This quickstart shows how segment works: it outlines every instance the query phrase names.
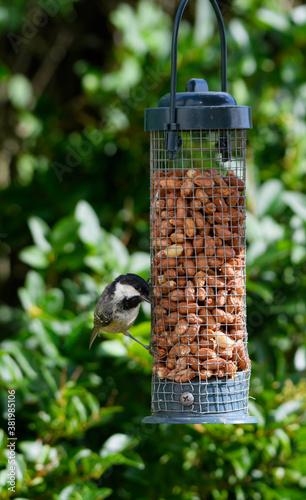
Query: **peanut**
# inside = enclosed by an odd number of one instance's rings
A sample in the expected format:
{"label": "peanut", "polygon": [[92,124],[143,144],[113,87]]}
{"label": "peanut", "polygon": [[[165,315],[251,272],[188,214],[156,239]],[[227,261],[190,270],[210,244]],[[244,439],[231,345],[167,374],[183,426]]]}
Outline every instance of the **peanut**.
{"label": "peanut", "polygon": [[221,225],[215,225],[215,234],[220,238],[224,240],[228,240],[233,237],[231,231]]}
{"label": "peanut", "polygon": [[175,345],[175,346],[171,348],[169,352],[169,356],[186,356],[189,354],[190,350],[190,349],[188,346],[184,345]]}
{"label": "peanut", "polygon": [[196,271],[195,263],[194,260],[190,259],[185,259],[187,260],[183,263],[188,277],[192,277],[195,275]]}
{"label": "peanut", "polygon": [[[183,228],[184,226],[184,220],[185,219],[176,217],[177,218],[170,218],[169,220],[170,226],[171,224],[170,229],[168,227],[168,234],[173,231],[173,228]],[[172,226],[174,227],[171,227]]]}
{"label": "peanut", "polygon": [[193,182],[192,178],[186,178],[184,181],[182,186],[180,190],[181,197],[186,198],[184,197],[189,197],[192,195],[193,189]]}
{"label": "peanut", "polygon": [[170,293],[170,300],[175,302],[180,301],[184,301],[185,299],[185,294],[183,289],[178,288],[174,290]]}
{"label": "peanut", "polygon": [[167,371],[168,371],[166,366],[158,364],[153,366],[153,371],[157,376],[158,378],[163,379],[167,376]]}
{"label": "peanut", "polygon": [[226,366],[226,362],[223,358],[219,357],[214,357],[216,358],[207,358],[207,359],[203,361],[203,368],[207,370],[216,370],[222,368]]}
{"label": "peanut", "polygon": [[240,191],[244,191],[245,187],[244,182],[238,177],[236,175],[232,170],[228,170],[227,175],[226,173],[225,179],[229,186],[235,186]]}
{"label": "peanut", "polygon": [[190,366],[193,370],[197,371],[199,370],[201,365],[200,364],[199,358],[194,356],[189,356],[188,361],[188,362]]}
{"label": "peanut", "polygon": [[186,224],[186,234],[188,238],[192,238],[195,234],[195,223],[193,219],[191,218],[187,218],[186,221],[185,226]]}
{"label": "peanut", "polygon": [[186,172],[186,176],[190,178],[200,175],[201,175],[201,171],[198,169],[190,169]]}
{"label": "peanut", "polygon": [[160,182],[160,186],[161,188],[170,189],[177,189],[181,187],[183,182],[176,178],[168,178],[166,179],[161,179]]}
{"label": "peanut", "polygon": [[191,280],[187,282],[187,286],[185,290],[185,293],[186,301],[195,302],[195,298],[196,292],[194,284]]}
{"label": "peanut", "polygon": [[197,186],[207,188],[212,188],[215,184],[213,179],[209,177],[201,177],[200,175],[195,177],[194,178],[194,184]]}
{"label": "peanut", "polygon": [[180,229],[170,234],[170,239],[172,243],[177,244],[183,243],[185,240],[185,238],[183,230],[180,230]]}
{"label": "peanut", "polygon": [[196,275],[195,276],[194,281],[197,287],[203,287],[205,285],[206,281],[206,273],[203,271],[198,271]]}
{"label": "peanut", "polygon": [[204,288],[202,287],[198,287],[197,292],[198,301],[203,302],[204,302],[205,298],[206,298],[207,294]]}
{"label": "peanut", "polygon": [[233,347],[234,343],[234,342],[231,338],[219,331],[215,331],[217,332],[214,332],[214,338],[217,345],[222,349],[228,349]]}
{"label": "peanut", "polygon": [[212,370],[206,370],[202,369],[200,372],[200,379],[202,380],[206,380],[210,379],[213,375],[214,374]]}
{"label": "peanut", "polygon": [[184,198],[178,198],[177,203],[177,210],[176,214],[178,218],[183,218],[187,216],[188,204]]}
{"label": "peanut", "polygon": [[217,308],[212,311],[212,312],[218,322],[223,323],[232,323],[235,321],[235,317],[231,314],[225,312],[225,311],[220,308]]}
{"label": "peanut", "polygon": [[175,245],[172,245],[163,250],[164,255],[170,257],[178,257],[182,255],[184,249],[183,246],[177,245],[173,244]]}
{"label": "peanut", "polygon": [[195,302],[183,302],[183,301],[179,303],[178,306],[179,313],[184,315],[188,315],[191,313],[196,313],[199,308],[198,304]]}
{"label": "peanut", "polygon": [[194,249],[192,243],[189,241],[185,241],[184,246],[183,245],[184,250],[183,255],[187,255],[185,256],[190,257],[193,255],[194,251]]}
{"label": "peanut", "polygon": [[198,355],[201,360],[211,358],[216,358],[217,356],[217,355],[214,350],[207,348],[200,348],[198,351]]}
{"label": "peanut", "polygon": [[178,382],[185,383],[191,380],[197,375],[195,371],[191,369],[184,369],[186,370],[182,370],[175,378],[175,381]]}
{"label": "peanut", "polygon": [[215,213],[214,212],[216,211],[216,207],[214,203],[207,203],[208,204],[204,205],[204,208],[203,209],[205,213],[210,215]]}
{"label": "peanut", "polygon": [[195,192],[195,198],[201,201],[201,205],[208,203],[210,203],[210,199],[206,192],[204,190],[200,189],[196,189]]}

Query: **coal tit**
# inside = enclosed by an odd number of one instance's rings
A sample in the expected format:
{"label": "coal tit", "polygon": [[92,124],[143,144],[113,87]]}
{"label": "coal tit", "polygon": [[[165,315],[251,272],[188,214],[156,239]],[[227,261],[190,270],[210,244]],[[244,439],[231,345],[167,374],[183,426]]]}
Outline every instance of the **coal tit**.
{"label": "coal tit", "polygon": [[136,341],[151,352],[151,347],[143,344],[133,337],[128,330],[134,324],[139,312],[141,301],[151,302],[149,298],[150,288],[147,282],[140,277],[134,274],[128,273],[129,274],[119,276],[105,288],[98,301],[94,313],[94,328],[91,335],[89,346],[90,348],[98,334],[103,332],[110,333],[122,333]]}

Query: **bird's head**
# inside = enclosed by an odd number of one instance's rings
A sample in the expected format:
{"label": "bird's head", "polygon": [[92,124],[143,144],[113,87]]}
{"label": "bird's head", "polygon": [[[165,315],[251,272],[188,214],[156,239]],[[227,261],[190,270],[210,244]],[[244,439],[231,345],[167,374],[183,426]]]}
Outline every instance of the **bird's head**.
{"label": "bird's head", "polygon": [[115,279],[114,284],[114,297],[116,301],[124,301],[128,304],[140,304],[142,301],[151,302],[149,298],[150,288],[147,282],[142,278],[134,274],[129,273],[125,275],[121,275]]}

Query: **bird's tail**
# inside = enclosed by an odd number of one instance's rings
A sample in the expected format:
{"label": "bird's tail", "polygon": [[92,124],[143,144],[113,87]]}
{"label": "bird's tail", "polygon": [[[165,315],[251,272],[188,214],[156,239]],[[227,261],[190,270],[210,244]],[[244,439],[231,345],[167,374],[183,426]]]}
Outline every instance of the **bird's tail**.
{"label": "bird's tail", "polygon": [[99,333],[99,329],[98,327],[94,327],[94,328],[91,335],[90,339],[89,348],[90,349],[95,339]]}

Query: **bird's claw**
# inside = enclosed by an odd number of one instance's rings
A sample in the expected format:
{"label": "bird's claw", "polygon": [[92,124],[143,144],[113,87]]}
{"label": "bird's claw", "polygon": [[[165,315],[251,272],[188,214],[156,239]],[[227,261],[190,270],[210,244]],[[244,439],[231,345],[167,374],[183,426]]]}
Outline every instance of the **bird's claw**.
{"label": "bird's claw", "polygon": [[149,354],[153,356],[153,357],[155,356],[160,357],[160,353],[153,347],[155,346],[150,345],[149,344],[148,349]]}

